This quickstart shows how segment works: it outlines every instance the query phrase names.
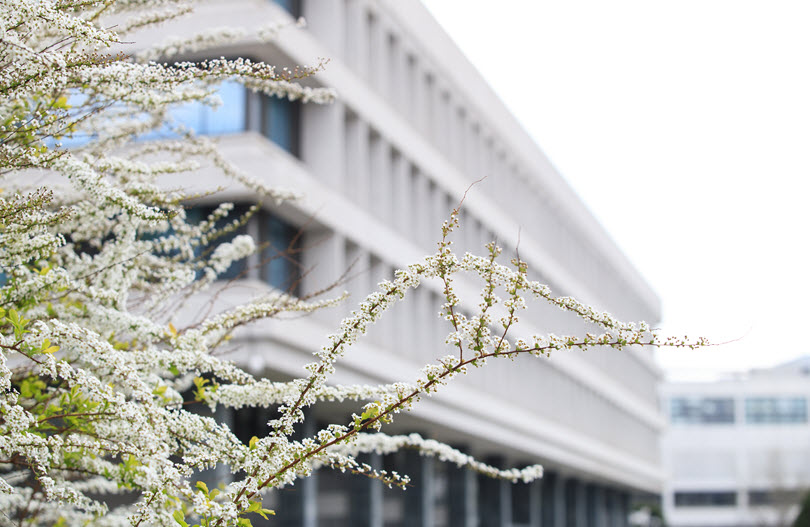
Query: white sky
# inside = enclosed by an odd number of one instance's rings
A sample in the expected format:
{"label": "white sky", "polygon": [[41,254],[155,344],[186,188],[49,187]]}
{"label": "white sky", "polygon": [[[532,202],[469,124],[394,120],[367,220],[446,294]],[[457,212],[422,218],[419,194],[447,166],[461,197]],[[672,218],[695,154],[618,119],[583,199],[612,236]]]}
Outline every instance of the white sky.
{"label": "white sky", "polygon": [[731,344],[693,352],[659,351],[660,363],[676,378],[768,366],[810,353],[802,334],[809,325],[810,214],[810,1],[687,0],[669,1],[424,0],[426,4],[663,299],[664,318],[660,326],[666,333],[706,336],[718,342],[737,339]]}

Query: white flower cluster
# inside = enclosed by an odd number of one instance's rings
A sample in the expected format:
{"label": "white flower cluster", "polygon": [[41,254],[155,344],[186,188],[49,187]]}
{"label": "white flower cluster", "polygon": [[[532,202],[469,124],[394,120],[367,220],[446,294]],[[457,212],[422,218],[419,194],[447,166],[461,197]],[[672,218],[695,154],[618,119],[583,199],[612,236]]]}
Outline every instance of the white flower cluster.
{"label": "white flower cluster", "polygon": [[[250,236],[233,236],[247,218],[231,218],[233,207],[225,203],[199,222],[190,222],[183,204],[194,198],[160,183],[165,174],[191,174],[201,166],[212,167],[265,202],[295,199],[295,192],[267,187],[227,162],[211,140],[177,129],[179,140],[136,141],[137,137],[167,125],[170,106],[192,100],[214,105],[213,86],[229,78],[270,95],[326,103],[335,96],[330,90],[303,86],[296,81],[321,67],[281,70],[242,59],[159,65],[151,60],[247,38],[240,31],[223,30],[172,41],[142,53],[140,62],[114,53],[126,34],[189,12],[187,3],[173,0],[3,0],[0,7],[0,176],[4,179],[0,207],[0,518],[24,525],[178,525],[239,526],[251,514],[266,514],[260,503],[261,492],[294,483],[319,467],[355,472],[393,485],[406,486],[408,476],[376,470],[356,460],[358,453],[408,448],[499,478],[525,482],[541,476],[541,467],[502,471],[439,443],[416,436],[371,434],[472,366],[481,366],[490,358],[605,346],[698,346],[706,342],[659,338],[644,324],[626,324],[569,298],[555,298],[546,286],[528,280],[525,262],[501,265],[494,244],[486,257],[454,255],[448,237],[459,223],[457,210],[445,224],[438,252],[399,272],[361,302],[309,364],[303,377],[283,384],[257,378],[217,354],[242,326],[259,320],[327,308],[344,299],[305,300],[276,292],[174,327],[178,311],[233,264],[257,250]],[[426,366],[414,384],[396,383],[380,386],[330,386],[336,363],[394,303],[403,299],[426,278],[443,282],[446,302],[441,311],[454,352]],[[508,339],[532,297],[577,314],[603,332],[597,335]],[[189,391],[197,402],[212,407],[277,406],[278,416],[268,424],[267,434],[244,445],[226,425],[188,410]],[[358,412],[346,423],[333,423],[312,436],[293,441],[294,427],[305,418],[304,409],[322,401],[357,402]],[[459,273],[478,277],[482,285],[477,310],[462,315],[452,278]],[[194,474],[211,467],[226,467],[232,474],[224,489],[208,489]],[[127,493],[136,503],[112,507],[111,494]],[[256,38],[273,38],[277,25],[260,29]],[[58,141],[78,139],[79,146],[63,149]]]}
{"label": "white flower cluster", "polygon": [[359,435],[352,444],[335,446],[330,450],[352,456],[356,456],[361,453],[368,453],[389,454],[406,448],[417,449],[421,455],[438,458],[440,461],[452,463],[459,467],[465,467],[491,477],[517,482],[528,483],[543,476],[543,468],[539,465],[534,465],[518,469],[501,469],[478,461],[471,456],[440,442],[430,439],[426,439],[417,434],[390,436],[381,433],[371,434],[364,433]]}

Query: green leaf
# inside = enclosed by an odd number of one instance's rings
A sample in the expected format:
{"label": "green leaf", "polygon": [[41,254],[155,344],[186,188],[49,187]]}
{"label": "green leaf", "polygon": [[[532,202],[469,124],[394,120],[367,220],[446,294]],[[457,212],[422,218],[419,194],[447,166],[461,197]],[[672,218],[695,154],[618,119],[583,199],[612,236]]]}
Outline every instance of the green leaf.
{"label": "green leaf", "polygon": [[202,481],[197,481],[195,485],[197,489],[201,490],[207,497],[209,493],[209,490],[206,484]]}
{"label": "green leaf", "polygon": [[183,511],[178,509],[174,511],[172,515],[175,521],[183,527],[188,527],[189,524],[184,520],[185,517]]}

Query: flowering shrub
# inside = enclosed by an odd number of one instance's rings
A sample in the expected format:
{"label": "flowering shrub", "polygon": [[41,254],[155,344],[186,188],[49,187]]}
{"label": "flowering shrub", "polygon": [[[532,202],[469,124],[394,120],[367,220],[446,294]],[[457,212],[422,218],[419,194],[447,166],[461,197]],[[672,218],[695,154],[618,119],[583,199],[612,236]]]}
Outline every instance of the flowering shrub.
{"label": "flowering shrub", "polygon": [[[213,354],[240,327],[263,318],[327,308],[343,298],[312,301],[276,292],[178,329],[169,321],[191,296],[209,287],[232,263],[257,251],[252,238],[240,234],[223,243],[245,219],[225,220],[233,205],[222,204],[200,223],[190,222],[182,203],[192,197],[159,184],[165,174],[190,174],[204,165],[217,167],[223,177],[279,202],[296,197],[290,192],[267,187],[226,162],[213,143],[172,123],[170,109],[193,100],[215,105],[214,86],[228,78],[270,95],[324,104],[334,97],[330,90],[304,87],[296,82],[321,67],[281,71],[243,59],[164,64],[149,61],[244,38],[238,31],[220,31],[160,44],[131,57],[115,53],[133,30],[187,13],[187,4],[168,0],[4,0],[0,6],[0,171],[4,179],[0,203],[0,264],[4,279],[0,295],[0,523],[20,525],[163,525],[246,526],[254,515],[273,514],[261,505],[261,491],[292,484],[321,466],[352,470],[395,486],[408,484],[407,476],[376,471],[355,459],[360,453],[409,447],[495,477],[527,482],[542,475],[540,466],[508,471],[490,467],[444,445],[418,437],[372,433],[471,366],[482,367],[489,359],[604,346],[703,344],[659,339],[646,324],[626,324],[568,298],[555,298],[546,286],[529,280],[525,262],[498,263],[500,249],[490,244],[488,256],[454,255],[449,236],[459,223],[456,210],[445,224],[437,252],[380,284],[314,355],[304,377],[284,384],[260,379]],[[443,282],[448,341],[457,352],[426,366],[417,383],[376,386],[330,386],[334,365],[384,312],[427,278]],[[511,337],[527,299],[538,299],[578,315],[602,330],[595,335]],[[268,423],[267,435],[243,445],[225,425],[185,409],[183,392],[212,407],[278,406],[278,416]],[[293,427],[304,419],[304,410],[322,400],[358,400],[358,411],[349,422],[332,424],[308,438],[292,440]],[[459,273],[478,276],[482,284],[481,302],[475,314],[462,316],[452,280]],[[210,489],[194,475],[217,465],[227,465],[233,476],[221,489]],[[149,142],[138,137],[168,126],[176,139]],[[266,27],[254,37],[271,38],[278,28]],[[131,500],[109,499],[124,492]]]}

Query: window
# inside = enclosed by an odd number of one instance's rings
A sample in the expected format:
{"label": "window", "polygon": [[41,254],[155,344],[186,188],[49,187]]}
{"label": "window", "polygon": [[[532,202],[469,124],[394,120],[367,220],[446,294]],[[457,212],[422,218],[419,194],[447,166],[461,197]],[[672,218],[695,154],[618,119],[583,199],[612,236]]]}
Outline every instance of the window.
{"label": "window", "polygon": [[514,525],[529,525],[531,522],[531,513],[530,509],[531,499],[531,484],[522,482],[518,482],[510,484],[511,496],[511,520]]}
{"label": "window", "polygon": [[300,106],[298,102],[279,97],[262,95],[262,119],[261,128],[262,134],[289,153],[295,156],[299,156],[299,136]]}
{"label": "window", "polygon": [[301,0],[271,0],[276,4],[280,6],[284,9],[294,17],[298,17],[301,16]]}
{"label": "window", "polygon": [[206,135],[218,135],[236,133],[244,131],[246,126],[246,91],[243,85],[230,81],[222,83],[217,92],[223,103],[215,109],[199,102],[193,102],[177,107],[170,112],[175,122],[194,130],[197,134]]}
{"label": "window", "polygon": [[670,419],[672,424],[734,424],[734,398],[727,397],[705,398],[697,398],[675,397],[670,400]]}
{"label": "window", "polygon": [[802,491],[791,489],[773,489],[771,490],[748,490],[748,501],[750,506],[766,506],[789,505],[795,504],[800,502],[802,497]]}
{"label": "window", "polygon": [[[390,488],[386,486],[383,489],[383,503],[382,507],[383,527],[404,527],[407,525],[406,520],[408,513],[408,505],[412,505],[414,497],[418,498],[418,493],[411,493],[398,488]],[[397,451],[383,456],[383,468],[387,473],[395,472],[399,472],[400,474],[419,475],[417,471],[409,471],[408,469],[413,467],[409,466],[407,452],[403,451]],[[410,496],[410,494],[417,494],[417,496]]]}
{"label": "window", "polygon": [[[203,205],[190,208],[187,212],[187,221],[191,224],[198,224],[206,219],[217,207],[217,205]],[[218,280],[229,280],[237,278],[246,278],[247,264],[247,260],[244,259],[233,262],[227,270],[219,275]],[[236,204],[227,216],[218,220],[215,224],[215,229],[220,229],[233,222],[243,217],[248,211],[250,207],[245,204]],[[207,247],[203,247],[200,251],[206,251],[212,249],[221,243],[232,241],[237,235],[243,234],[247,234],[248,229],[246,223],[231,232],[217,238]]]}
{"label": "window", "polygon": [[807,410],[806,399],[802,397],[785,397],[781,398],[773,397],[750,397],[745,400],[746,422],[752,424],[784,424],[807,423]]}
{"label": "window", "polygon": [[261,278],[270,285],[278,289],[295,295],[301,274],[300,269],[300,247],[296,247],[300,237],[300,229],[290,224],[268,212],[263,211],[259,216],[261,242],[268,245],[263,249],[261,256]]}
{"label": "window", "polygon": [[707,492],[694,491],[690,492],[675,492],[675,507],[732,507],[736,506],[737,500],[736,492],[732,491],[709,491]]}

